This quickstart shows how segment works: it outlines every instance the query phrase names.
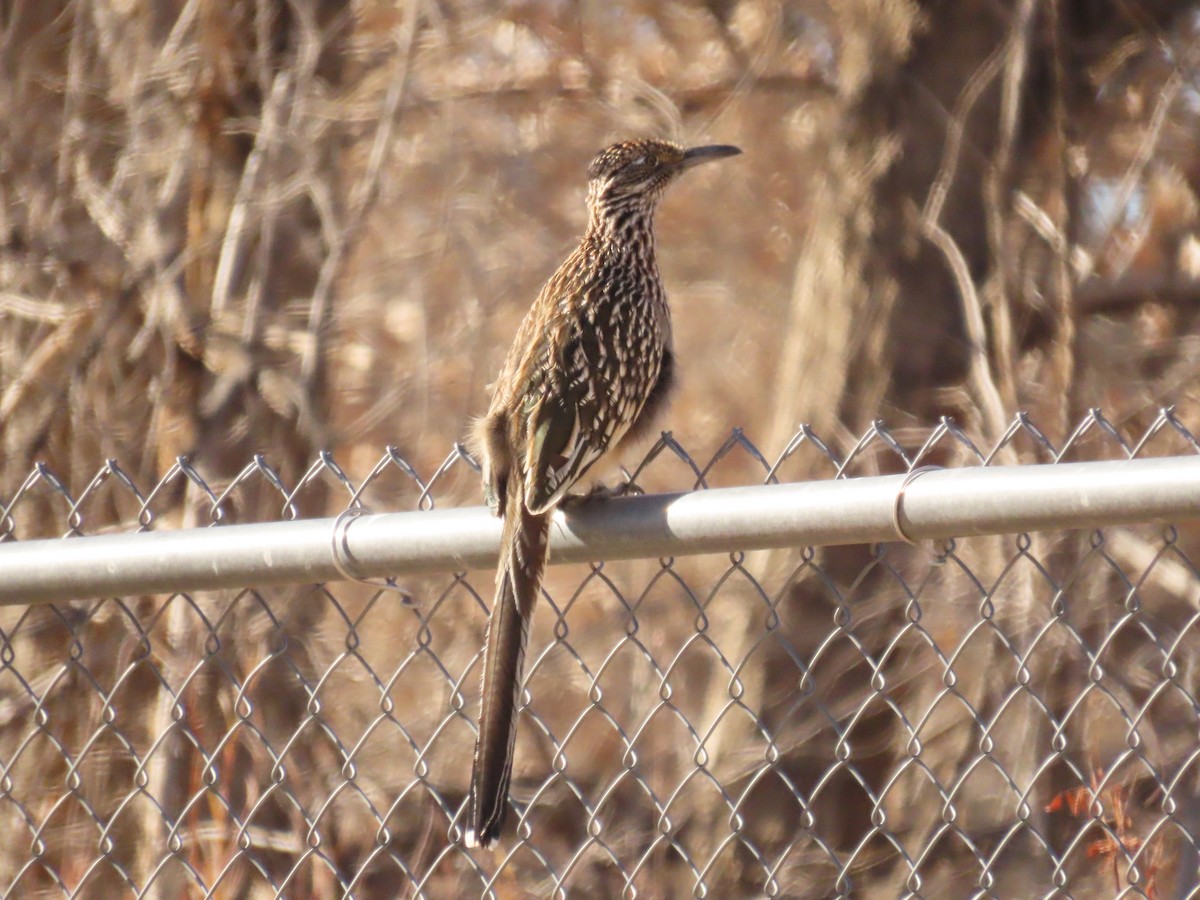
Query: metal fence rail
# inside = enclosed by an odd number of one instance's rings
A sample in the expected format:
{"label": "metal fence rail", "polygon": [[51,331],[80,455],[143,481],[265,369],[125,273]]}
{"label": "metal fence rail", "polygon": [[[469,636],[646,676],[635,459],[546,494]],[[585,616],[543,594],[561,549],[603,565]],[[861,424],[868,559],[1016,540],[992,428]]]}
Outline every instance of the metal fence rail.
{"label": "metal fence rail", "polygon": [[[631,497],[581,505],[555,517],[551,538],[551,563],[623,560],[720,552],[1002,534],[1012,531],[1172,522],[1200,511],[1200,456],[1117,461],[960,469],[915,468],[908,474]],[[501,524],[485,507],[319,519],[93,537],[83,545],[47,540],[0,545],[0,604],[95,598],[146,591],[187,591],[340,579],[348,569],[361,576],[404,575],[483,568],[495,565]]]}
{"label": "metal fence rail", "polygon": [[[514,791],[518,822],[495,852],[464,850],[460,823],[477,705],[478,655],[499,528],[482,509],[433,507],[470,499],[473,461],[457,447],[427,479],[391,449],[358,481],[326,453],[290,487],[261,457],[220,487],[183,459],[146,493],[112,460],[75,490],[41,467],[0,504],[0,831],[0,894],[7,896],[420,896],[515,895],[646,896],[1196,896],[1200,829],[1200,445],[1168,410],[1135,436],[1094,413],[1058,448],[1024,416],[985,451],[951,423],[899,437],[876,425],[842,455],[804,428],[770,460],[738,431],[704,463],[665,435],[633,474],[634,482],[691,490],[582,505],[557,518],[552,558],[531,644]],[[394,575],[404,595],[334,578],[341,566],[364,576]],[[414,511],[321,518],[312,514],[364,506]],[[272,506],[279,522],[250,521]]]}

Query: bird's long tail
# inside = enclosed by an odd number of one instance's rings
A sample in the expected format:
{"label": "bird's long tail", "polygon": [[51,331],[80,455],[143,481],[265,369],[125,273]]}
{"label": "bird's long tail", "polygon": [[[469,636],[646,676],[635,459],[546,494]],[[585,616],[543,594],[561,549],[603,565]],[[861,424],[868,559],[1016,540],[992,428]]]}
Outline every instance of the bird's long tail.
{"label": "bird's long tail", "polygon": [[497,576],[497,588],[486,636],[482,675],[482,701],[470,789],[470,821],[466,839],[467,847],[494,845],[506,817],[517,722],[516,711],[522,683],[524,657],[532,614],[546,558],[549,514],[530,514],[525,506],[521,482],[514,479],[507,492],[502,541]]}

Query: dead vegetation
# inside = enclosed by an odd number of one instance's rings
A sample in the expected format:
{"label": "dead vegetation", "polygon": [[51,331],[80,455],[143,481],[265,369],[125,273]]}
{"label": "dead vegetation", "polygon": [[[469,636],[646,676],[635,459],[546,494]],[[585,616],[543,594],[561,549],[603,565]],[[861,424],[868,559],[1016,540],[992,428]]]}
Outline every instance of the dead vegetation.
{"label": "dead vegetation", "polygon": [[[0,498],[0,540],[134,526],[140,502],[111,475],[93,488],[77,522],[57,490],[20,488],[40,461],[78,498],[109,458],[145,493],[186,454],[215,486],[227,486],[260,451],[290,490],[323,448],[360,478],[389,443],[428,478],[477,412],[520,315],[582,227],[585,163],[608,139],[643,133],[741,144],[744,158],[677,188],[659,216],[662,269],[673,300],[683,383],[669,422],[677,441],[705,459],[736,424],[770,453],[810,421],[843,457],[877,418],[911,448],[945,415],[989,445],[1024,408],[1059,447],[1092,406],[1125,435],[1141,435],[1167,403],[1194,431],[1200,419],[1197,281],[1200,276],[1200,6],[1162,0],[958,2],[771,0],[605,4],[275,0],[13,0],[0,7]],[[82,884],[97,896],[150,878],[176,816],[191,843],[154,881],[160,896],[179,896],[194,872],[229,896],[257,896],[270,881],[296,896],[326,896],[358,874],[357,895],[393,896],[401,872],[376,845],[379,820],[430,893],[446,896],[478,886],[465,858],[440,854],[465,782],[471,731],[461,719],[439,736],[453,694],[424,661],[401,662],[423,627],[434,628],[438,657],[458,678],[477,650],[483,607],[464,583],[420,585],[427,621],[348,589],[336,596],[364,631],[348,648],[346,620],[313,588],[259,596],[153,599],[5,612],[2,626],[20,664],[7,670],[0,760],[11,760],[40,714],[38,745],[56,761],[35,772],[30,749],[10,773],[27,791],[0,809],[19,838],[0,852],[0,885],[26,894]],[[745,563],[782,593],[780,641],[761,647],[762,622],[733,589],[708,614],[725,656],[745,664],[746,703],[777,723],[784,770],[807,795],[818,760],[836,750],[827,721],[796,706],[788,646],[805,659],[837,610],[792,554],[769,554]],[[719,780],[764,809],[758,840],[779,845],[778,882],[793,896],[827,895],[837,874],[809,843],[785,850],[803,817],[773,783],[743,784],[755,752],[750,724],[728,715],[728,673],[697,658],[690,721],[717,728],[706,745]],[[870,547],[821,552],[820,577],[854,597],[857,641],[879,655],[904,625],[903,592]],[[1156,780],[1129,764],[1094,787],[1114,800],[1071,870],[1109,887]],[[690,856],[713,863],[718,894],[764,890],[761,870],[715,843],[729,809],[701,789],[672,807]],[[1038,783],[1031,805],[1057,842],[1122,726],[1115,720]],[[690,892],[696,877],[669,843],[647,851],[656,821],[644,812],[615,817],[609,845],[651,854],[635,885],[650,897]],[[1035,536],[1028,552],[1085,596],[1110,596],[1115,575],[1083,537]],[[594,582],[570,611],[580,654],[599,665],[629,614]],[[1028,635],[1045,623],[1055,599],[1033,570],[1017,568],[994,597],[1006,634]],[[846,646],[825,655],[812,694],[841,722],[869,684],[872,668]],[[969,579],[940,569],[937,596],[964,600],[926,626],[948,653],[978,618],[981,599]],[[1086,654],[1049,637],[1040,645],[1050,705],[1062,712],[1086,682]],[[890,814],[916,856],[943,813],[916,781],[890,795]],[[904,757],[909,733],[883,709],[865,719],[866,769],[883,779]],[[270,789],[275,761],[242,723],[231,678],[248,685],[270,746],[283,747],[305,811]],[[588,826],[577,802],[554,795],[538,847],[564,867]],[[963,654],[961,693],[974,708],[994,707],[1000,642],[980,640]],[[696,764],[686,738],[665,726],[644,738],[659,797]],[[209,498],[183,475],[155,497],[156,527],[208,524]],[[620,743],[602,724],[583,723],[571,777],[596,792]],[[663,653],[694,633],[666,583],[636,609]],[[873,813],[849,782],[827,788],[817,815],[852,846]],[[1182,567],[1175,590],[1150,585],[1161,628],[1180,630],[1182,659],[1196,659],[1187,598],[1196,574]],[[854,881],[885,896],[904,890],[908,869],[883,840],[863,853]],[[923,882],[935,896],[979,879],[964,843],[947,840]],[[281,494],[256,470],[222,508],[237,520],[278,518]],[[932,723],[924,742],[940,778],[952,776],[979,736]],[[941,664],[917,644],[889,657],[917,709],[938,686],[907,681]],[[354,800],[329,800],[322,852],[303,858],[312,814],[352,776],[333,731],[355,749]],[[574,863],[572,888],[618,894],[625,883],[600,851]],[[1014,545],[981,539],[958,551],[966,567],[999,579]],[[498,892],[544,888],[545,866],[526,852],[500,870]],[[1164,891],[1180,841],[1141,834],[1151,886]],[[338,509],[342,488],[323,473],[297,495],[300,515]],[[587,695],[581,668],[550,653],[531,676]],[[688,487],[690,472],[666,453],[640,480],[649,489]],[[442,480],[438,503],[478,502],[474,476],[460,464]],[[381,711],[376,671],[411,735],[363,730]],[[977,801],[965,829],[986,845],[1009,813]],[[404,478],[382,478],[371,503],[412,507],[420,491]],[[626,727],[655,702],[651,673],[627,681]],[[524,786],[541,786],[554,750],[530,736]],[[762,476],[737,452],[710,474],[714,484]],[[1097,426],[1076,443],[1081,459],[1122,452]],[[729,562],[704,560],[680,568],[699,594]],[[1122,610],[1099,608],[1076,624],[1099,643]],[[1010,746],[1047,726],[1031,709],[1005,726]],[[1002,760],[1013,777],[1035,780],[1032,742]],[[1119,564],[1145,568],[1147,545],[1134,538],[1110,550]],[[798,454],[784,476],[827,476],[820,454]],[[1187,754],[1185,735],[1157,734],[1163,767]],[[870,448],[855,471],[892,471],[900,461]],[[565,729],[579,710],[543,700],[538,713]],[[587,572],[556,571],[548,588],[568,598]],[[622,590],[636,594],[656,568],[620,568]],[[245,821],[263,852],[256,867],[236,850]],[[1019,436],[1002,461],[1038,459],[1038,443]],[[912,584],[929,559],[902,555],[890,562]],[[96,840],[111,840],[116,864],[89,868]],[[1115,694],[1147,703],[1134,668]],[[45,862],[20,871],[36,829]],[[151,779],[128,807],[117,807],[141,770]],[[609,804],[636,808],[641,795],[627,783]],[[417,766],[435,791],[401,792]],[[930,461],[963,463],[963,449],[949,442]],[[1179,546],[1195,560],[1197,534],[1182,533]],[[1195,771],[1183,771],[1180,792],[1194,794]],[[544,614],[538,632],[549,642],[556,619]],[[76,771],[51,746],[82,755]],[[63,664],[78,640],[84,664]],[[65,779],[82,779],[56,807]]]}

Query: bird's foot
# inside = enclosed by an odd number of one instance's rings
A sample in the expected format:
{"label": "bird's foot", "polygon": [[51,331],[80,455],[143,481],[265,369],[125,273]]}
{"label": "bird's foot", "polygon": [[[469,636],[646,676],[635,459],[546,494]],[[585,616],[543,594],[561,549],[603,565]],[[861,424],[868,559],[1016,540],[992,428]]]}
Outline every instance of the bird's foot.
{"label": "bird's foot", "polygon": [[501,517],[503,513],[501,506],[501,498],[495,489],[485,480],[483,487],[483,498],[485,505],[494,517]]}
{"label": "bird's foot", "polygon": [[581,494],[568,494],[559,502],[563,508],[568,509],[586,504],[596,500],[605,500],[627,496],[643,494],[644,492],[639,486],[629,481],[625,481],[612,486],[599,482],[595,483],[588,492]]}

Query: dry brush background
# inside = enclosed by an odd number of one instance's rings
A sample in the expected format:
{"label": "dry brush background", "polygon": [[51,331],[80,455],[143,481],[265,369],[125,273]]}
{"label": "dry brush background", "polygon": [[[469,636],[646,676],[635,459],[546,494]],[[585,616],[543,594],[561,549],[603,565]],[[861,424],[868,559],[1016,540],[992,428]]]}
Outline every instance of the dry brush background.
{"label": "dry brush background", "polygon": [[[674,187],[659,216],[660,262],[673,305],[682,382],[667,427],[702,460],[738,425],[770,454],[807,421],[841,454],[878,418],[914,447],[942,415],[989,443],[1021,408],[1059,445],[1091,406],[1126,434],[1140,435],[1167,403],[1194,429],[1200,421],[1198,295],[1200,251],[1200,5],[1162,0],[910,0],[515,3],[286,0],[7,0],[0,9],[0,497],[5,505],[42,461],[77,495],[111,458],[145,491],[187,454],[214,484],[229,483],[259,451],[294,486],[322,448],[360,478],[390,443],[426,477],[464,432],[527,304],[582,230],[585,165],[606,141],[640,133],[741,145],[746,154]],[[294,667],[318,679],[345,645],[345,620],[308,590],[270,594],[282,624],[265,625],[261,604],[199,597],[196,608],[219,610],[228,671],[254,670],[273,629],[289,634]],[[77,629],[87,624],[88,671],[108,691],[137,643],[126,616],[111,608],[7,610],[3,622],[24,674],[59,672]],[[205,646],[192,606],[126,597],[155,639],[155,661],[120,682],[124,734],[144,753],[169,721],[156,672],[177,687]],[[45,818],[49,865],[18,871],[29,851],[14,803],[0,805],[22,838],[0,850],[0,889],[58,891],[47,871],[97,897],[123,883],[115,865],[87,870],[72,841],[96,845],[92,816],[69,804]],[[351,803],[328,812],[329,856],[364,895],[390,896],[400,876],[385,854],[371,856],[377,823]],[[901,607],[866,547],[820,553],[824,576],[872,598],[857,638],[879,650],[894,632]],[[233,847],[228,808],[192,809],[192,864],[228,896],[256,896],[268,881],[242,862],[220,875]],[[479,884],[430,838],[429,810],[418,796],[387,820],[437,894]],[[141,886],[153,870],[162,811],[141,800],[114,825],[115,857]],[[384,673],[416,628],[403,612],[371,607],[367,590],[337,589],[345,609],[374,609],[363,652]],[[79,769],[106,818],[136,773],[108,732]],[[220,669],[189,686],[189,725],[209,751],[235,717]],[[348,666],[330,679],[335,730],[354,736],[380,712],[379,692]],[[357,761],[386,811],[415,765],[404,744],[381,737]],[[71,668],[45,700],[73,753],[95,729],[77,709],[97,692]],[[3,534],[20,539],[62,534],[67,513],[53,491],[29,491],[13,509]],[[331,744],[316,733],[293,746],[289,760],[318,796],[345,776]],[[452,800],[464,790],[471,733],[462,721],[429,759],[432,780]],[[696,858],[720,860],[708,877],[721,893],[763,891],[761,872],[710,846],[696,824]],[[439,653],[455,673],[468,667],[484,622],[479,602],[461,599],[470,629],[443,621]],[[84,531],[130,526],[139,508],[128,491],[100,487],[85,509]],[[830,622],[816,587],[787,583],[798,556],[756,560],[792,606]],[[292,730],[309,700],[282,663],[257,686]],[[787,892],[818,897],[833,885],[820,857],[797,852],[785,865]],[[245,812],[267,764],[248,745],[231,753],[232,806]],[[0,744],[7,759],[38,712],[10,677]],[[1074,572],[1089,549],[1085,538],[1039,538],[1033,552],[1055,572]],[[177,479],[159,526],[206,524],[206,500]],[[901,890],[906,872],[882,845],[856,875],[885,896]],[[665,858],[636,882],[651,897],[690,892],[695,876]],[[279,517],[279,493],[252,481],[231,500],[240,521]],[[427,683],[414,674],[391,685],[393,702],[432,730],[444,711],[420,709]],[[23,807],[51,802],[69,773],[58,763],[30,772]],[[326,895],[337,880],[311,856],[288,883],[291,895]],[[169,770],[192,784],[159,786],[190,796],[205,774],[188,746],[175,740]],[[267,798],[259,824],[276,835],[306,833],[295,807]],[[461,464],[442,481],[439,503],[478,503],[475,477]],[[976,571],[998,574],[1012,547],[984,540],[961,551]],[[514,894],[538,885],[539,861],[515,856],[497,884]],[[333,511],[344,498],[320,479],[300,496],[303,515]],[[571,886],[609,893],[623,884],[593,858]],[[899,728],[878,716],[878,771],[905,748]],[[398,479],[370,497],[376,507],[413,505],[418,490]],[[719,621],[740,660],[751,637],[734,603]],[[646,471],[646,488],[687,487],[686,471],[665,463]],[[947,843],[937,885],[978,877]],[[711,481],[736,484],[755,477],[751,460],[734,453]],[[559,812],[559,857],[567,860],[585,825]],[[536,786],[549,766],[528,735],[518,750]],[[939,618],[951,647],[978,603]],[[262,864],[281,882],[299,851],[289,844]],[[828,475],[820,454],[796,459],[788,478]],[[848,836],[871,811],[831,800]],[[169,864],[155,883],[162,897],[182,888],[187,874]],[[1028,615],[1034,589],[1014,579],[1012,616]],[[701,799],[679,801],[685,822],[719,815]],[[868,451],[858,471],[894,471],[897,459]],[[729,560],[688,563],[690,577],[713,579]],[[1188,604],[1167,592],[1163,616],[1186,623]],[[1019,438],[1004,461],[1034,460],[1037,446]],[[571,592],[580,572],[553,573],[549,590]],[[672,629],[669,613],[647,607],[645,628]],[[1115,443],[1084,439],[1083,456],[1118,453]],[[992,647],[973,664],[980,704]],[[771,705],[770,664],[764,659],[757,701]],[[919,845],[930,833],[915,805],[910,832]],[[1091,623],[1100,634],[1118,611],[1097,610]],[[1187,754],[1186,737],[1170,736],[1168,753]],[[798,772],[809,735],[790,747]],[[852,653],[829,671],[863,669]],[[836,711],[838,684],[819,688]],[[918,556],[897,560],[921,578]],[[795,829],[789,808],[773,827]],[[1195,559],[1196,533],[1179,539]],[[1046,790],[1071,788],[1069,771]],[[1151,790],[1128,776],[1135,798]]]}

